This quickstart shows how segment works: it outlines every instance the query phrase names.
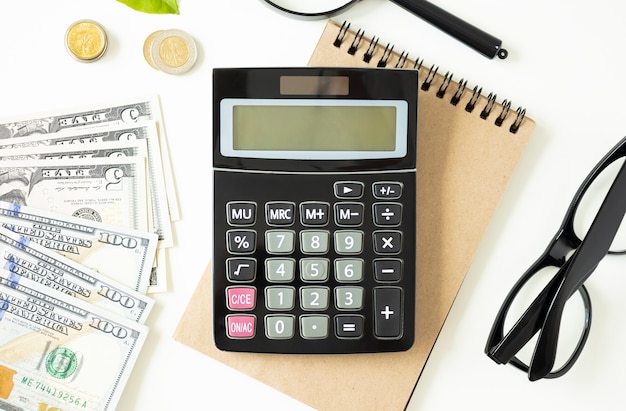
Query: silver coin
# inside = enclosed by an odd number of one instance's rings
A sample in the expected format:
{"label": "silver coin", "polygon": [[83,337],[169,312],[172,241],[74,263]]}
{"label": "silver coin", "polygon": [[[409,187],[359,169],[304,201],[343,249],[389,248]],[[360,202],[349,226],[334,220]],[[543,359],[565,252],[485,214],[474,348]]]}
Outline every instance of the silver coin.
{"label": "silver coin", "polygon": [[194,39],[187,33],[181,30],[175,29],[170,29],[162,31],[155,36],[150,47],[150,57],[155,66],[160,70],[169,74],[180,74],[188,72],[195,64],[197,57],[197,48]]}

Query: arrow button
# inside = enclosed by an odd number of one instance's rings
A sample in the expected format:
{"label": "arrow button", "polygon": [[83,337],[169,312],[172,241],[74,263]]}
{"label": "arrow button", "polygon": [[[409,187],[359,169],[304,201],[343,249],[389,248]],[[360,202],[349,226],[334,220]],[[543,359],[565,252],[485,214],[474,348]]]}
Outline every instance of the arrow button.
{"label": "arrow button", "polygon": [[363,182],[346,181],[343,181],[334,183],[334,193],[337,198],[346,199],[352,199],[361,198],[363,194],[364,186]]}

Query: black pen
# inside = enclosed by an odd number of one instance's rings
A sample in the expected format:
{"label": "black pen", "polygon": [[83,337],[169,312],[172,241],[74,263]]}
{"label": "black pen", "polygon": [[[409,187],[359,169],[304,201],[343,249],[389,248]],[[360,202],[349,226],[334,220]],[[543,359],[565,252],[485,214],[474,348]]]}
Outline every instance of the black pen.
{"label": "black pen", "polygon": [[471,47],[488,58],[492,58],[497,55],[500,59],[504,59],[509,55],[506,49],[501,48],[502,41],[444,10],[424,0],[390,0],[420,17],[460,41]]}

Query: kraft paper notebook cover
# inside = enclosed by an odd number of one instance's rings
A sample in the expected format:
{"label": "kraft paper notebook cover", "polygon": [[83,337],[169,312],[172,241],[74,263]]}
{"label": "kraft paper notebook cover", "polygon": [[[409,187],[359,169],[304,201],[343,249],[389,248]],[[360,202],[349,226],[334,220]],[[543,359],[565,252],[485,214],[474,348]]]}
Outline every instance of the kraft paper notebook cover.
{"label": "kraft paper notebook cover", "polygon": [[309,66],[348,66],[371,67],[380,66],[414,68],[420,70],[420,86],[418,107],[417,212],[416,334],[414,346],[408,351],[396,353],[340,355],[287,355],[219,352],[213,345],[212,327],[211,268],[209,264],[174,335],[175,339],[319,410],[401,410],[405,408],[481,240],[511,176],[536,125],[521,109],[513,109],[505,99],[501,104],[492,96],[484,96],[475,88],[452,81],[450,76],[442,75],[432,66],[421,65],[409,59],[406,54],[394,52],[380,41],[365,37],[360,29],[355,31],[330,19],[309,62]]}

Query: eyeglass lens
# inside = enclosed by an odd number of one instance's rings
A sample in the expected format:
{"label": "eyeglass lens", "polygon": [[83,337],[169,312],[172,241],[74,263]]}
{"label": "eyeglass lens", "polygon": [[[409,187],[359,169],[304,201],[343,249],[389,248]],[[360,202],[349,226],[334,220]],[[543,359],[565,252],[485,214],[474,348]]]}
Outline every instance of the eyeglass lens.
{"label": "eyeglass lens", "polygon": [[[573,295],[566,303],[562,320],[560,325],[556,361],[553,368],[553,372],[568,366],[568,362],[577,349],[579,341],[585,332],[587,313],[582,299]],[[539,270],[522,286],[512,302],[504,321],[504,335],[508,332],[522,316],[534,300],[558,271],[557,267],[549,266]],[[517,360],[527,367],[530,363],[533,356],[539,333],[537,333],[516,355]]]}
{"label": "eyeglass lens", "polygon": [[[574,230],[576,234],[580,239],[584,238],[603,201],[617,174],[624,162],[623,156],[614,161],[603,170],[590,185],[581,200],[576,210],[574,217]],[[626,252],[626,220],[623,220],[609,250],[614,253],[619,253]]]}

